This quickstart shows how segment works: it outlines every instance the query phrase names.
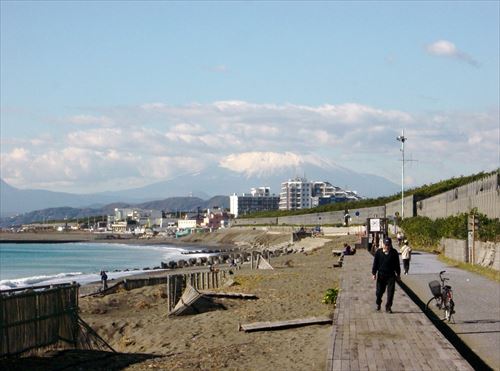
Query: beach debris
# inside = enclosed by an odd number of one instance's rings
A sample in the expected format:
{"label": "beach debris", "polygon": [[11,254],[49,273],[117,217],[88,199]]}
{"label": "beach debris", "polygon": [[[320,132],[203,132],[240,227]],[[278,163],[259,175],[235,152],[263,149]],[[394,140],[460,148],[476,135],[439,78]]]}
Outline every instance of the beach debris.
{"label": "beach debris", "polygon": [[332,318],[327,316],[323,317],[313,317],[298,319],[279,321],[272,322],[268,321],[264,322],[258,322],[246,324],[239,324],[239,331],[251,332],[256,331],[266,331],[279,330],[288,328],[306,326],[310,325],[325,324],[332,324]]}
{"label": "beach debris", "polygon": [[216,309],[226,309],[222,304],[213,302],[213,300],[209,297],[197,290],[192,286],[188,284],[185,289],[181,297],[177,303],[174,308],[169,314],[169,316],[174,316],[192,314],[197,314],[208,311]]}
{"label": "beach debris", "polygon": [[228,279],[224,282],[223,287],[229,287],[238,285],[233,278],[230,278]]}
{"label": "beach debris", "polygon": [[344,256],[342,256],[344,255],[340,256],[337,262],[333,264],[333,268],[338,268],[342,267],[343,261]]}
{"label": "beach debris", "polygon": [[203,294],[203,295],[211,297],[222,297],[227,298],[248,299],[258,299],[257,295],[253,294],[242,293],[226,292],[203,291],[199,292]]}
{"label": "beach debris", "polygon": [[257,269],[274,269],[268,261],[260,255],[258,255],[258,258],[256,266],[257,266]]}

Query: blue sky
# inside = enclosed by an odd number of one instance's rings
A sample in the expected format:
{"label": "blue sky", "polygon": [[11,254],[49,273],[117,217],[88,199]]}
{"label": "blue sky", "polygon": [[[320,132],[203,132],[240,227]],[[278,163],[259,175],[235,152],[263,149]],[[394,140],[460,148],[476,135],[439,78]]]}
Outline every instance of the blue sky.
{"label": "blue sky", "polygon": [[407,187],[493,168],[499,166],[499,2],[394,2],[91,2],[1,1],[1,177],[19,188],[39,188],[75,192],[89,192],[137,186],[163,180],[181,169],[197,170],[216,163],[222,166],[231,155],[231,170],[243,173],[268,166],[253,160],[267,154],[270,170],[287,161],[289,154],[326,159],[356,171],[376,173],[399,183],[399,147],[394,137],[406,128],[408,154],[419,161],[408,167]]}

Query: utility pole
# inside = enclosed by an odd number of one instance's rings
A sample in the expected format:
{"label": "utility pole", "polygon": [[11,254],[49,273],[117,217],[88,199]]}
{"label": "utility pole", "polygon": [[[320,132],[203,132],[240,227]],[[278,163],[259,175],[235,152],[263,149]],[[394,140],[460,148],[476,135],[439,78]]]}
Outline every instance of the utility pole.
{"label": "utility pole", "polygon": [[403,220],[404,216],[404,171],[405,161],[404,148],[404,144],[407,139],[404,135],[404,128],[401,135],[396,138],[397,140],[401,142],[401,147],[400,151],[402,152],[402,161],[401,182],[401,217]]}

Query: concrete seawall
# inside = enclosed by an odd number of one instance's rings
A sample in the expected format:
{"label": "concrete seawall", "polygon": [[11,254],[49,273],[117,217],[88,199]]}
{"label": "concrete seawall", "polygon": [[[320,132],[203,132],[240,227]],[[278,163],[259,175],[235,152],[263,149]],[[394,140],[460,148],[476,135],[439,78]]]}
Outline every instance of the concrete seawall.
{"label": "concrete seawall", "polygon": [[[474,262],[475,264],[490,268],[500,271],[500,243],[475,241],[474,252]],[[469,252],[467,244],[467,241],[454,239],[441,239],[441,245],[446,257],[462,262],[469,262]]]}

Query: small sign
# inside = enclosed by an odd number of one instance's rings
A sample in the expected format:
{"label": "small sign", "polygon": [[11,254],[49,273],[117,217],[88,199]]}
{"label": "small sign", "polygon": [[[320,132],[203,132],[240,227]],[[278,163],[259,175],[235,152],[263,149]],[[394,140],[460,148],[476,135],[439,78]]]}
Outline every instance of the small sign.
{"label": "small sign", "polygon": [[357,217],[361,214],[360,213],[359,211],[356,211],[355,214]]}
{"label": "small sign", "polygon": [[380,232],[380,219],[370,219],[370,232]]}

